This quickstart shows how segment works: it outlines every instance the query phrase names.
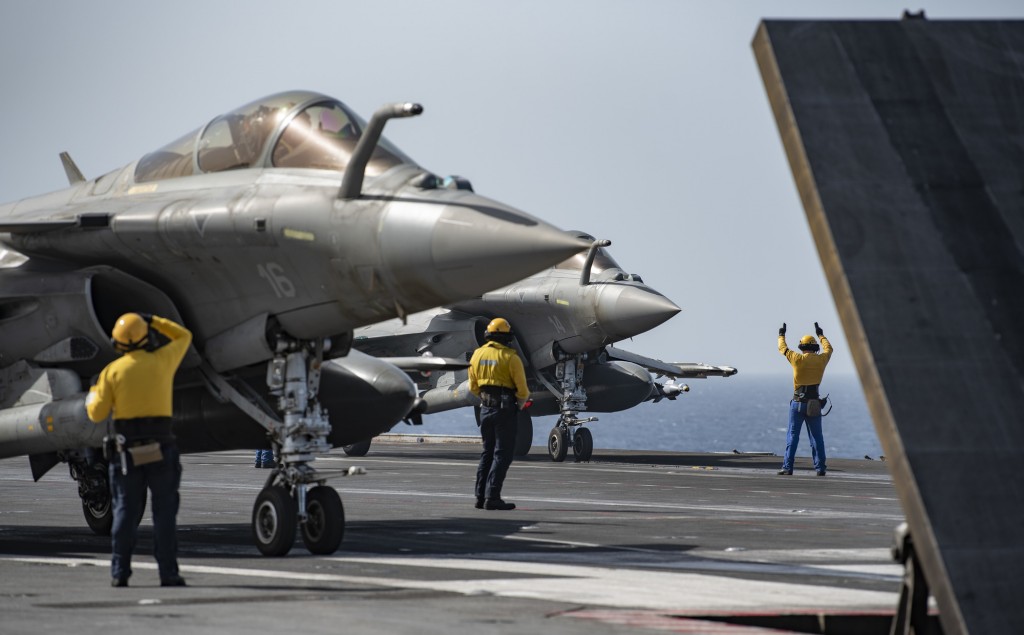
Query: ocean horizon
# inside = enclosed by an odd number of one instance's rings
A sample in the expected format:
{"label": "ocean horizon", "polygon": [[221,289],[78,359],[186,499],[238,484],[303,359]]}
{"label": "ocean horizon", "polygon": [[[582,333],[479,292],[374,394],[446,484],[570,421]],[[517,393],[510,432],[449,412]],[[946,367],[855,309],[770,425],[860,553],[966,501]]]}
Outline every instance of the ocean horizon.
{"label": "ocean horizon", "polygon": [[[664,400],[659,403],[644,403],[631,409],[614,413],[588,413],[583,416],[598,416],[598,421],[586,424],[592,430],[596,454],[602,449],[661,450],[687,452],[769,452],[781,456],[785,450],[789,402],[792,392],[792,377],[787,374],[740,374],[727,378],[694,379],[687,382],[691,389],[673,401]],[[830,395],[831,411],[822,421],[827,456],[835,458],[880,459],[882,449],[871,419],[858,376],[840,374],[826,377],[821,391]],[[391,432],[458,435],[478,435],[471,409],[467,408],[424,416],[424,426],[397,425]],[[547,434],[558,417],[535,417],[533,445],[545,446]],[[805,428],[802,432],[797,457],[810,457],[809,438]]]}

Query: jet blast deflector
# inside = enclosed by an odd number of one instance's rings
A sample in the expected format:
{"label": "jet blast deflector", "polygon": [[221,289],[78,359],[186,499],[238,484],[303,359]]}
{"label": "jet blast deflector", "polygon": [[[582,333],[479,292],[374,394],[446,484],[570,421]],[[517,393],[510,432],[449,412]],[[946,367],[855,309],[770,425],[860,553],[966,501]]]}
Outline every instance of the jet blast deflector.
{"label": "jet blast deflector", "polygon": [[1024,430],[1019,412],[1024,396],[1024,184],[1020,168],[1024,145],[1024,21],[942,21],[907,19],[900,21],[764,21],[752,43],[785,149],[910,529],[914,555],[933,591],[945,634],[1024,633],[1020,583],[1024,562],[1024,490],[1019,463],[1024,450]]}

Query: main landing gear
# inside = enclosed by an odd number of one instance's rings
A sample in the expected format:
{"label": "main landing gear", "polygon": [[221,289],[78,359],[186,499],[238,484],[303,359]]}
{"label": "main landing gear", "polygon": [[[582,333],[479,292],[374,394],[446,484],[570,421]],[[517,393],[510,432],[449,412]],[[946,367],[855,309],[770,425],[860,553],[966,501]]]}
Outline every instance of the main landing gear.
{"label": "main landing gear", "polygon": [[113,513],[108,473],[108,464],[104,461],[92,460],[91,452],[87,454],[75,453],[67,458],[71,477],[76,481],[86,523],[97,536],[110,536],[113,523]]}
{"label": "main landing gear", "polygon": [[599,420],[595,417],[578,418],[578,413],[585,409],[587,396],[582,383],[585,355],[571,355],[557,363],[555,374],[561,391],[559,396],[560,410],[559,419],[548,435],[548,453],[553,461],[560,462],[565,460],[571,443],[576,462],[585,462],[591,459],[593,451],[593,436],[589,429],[582,427],[582,424]]}
{"label": "main landing gear", "polygon": [[[113,524],[113,507],[111,497],[107,462],[98,457],[98,453],[89,450],[72,452],[66,457],[72,479],[76,481],[85,519],[88,526],[97,536],[110,536]],[[140,524],[144,515],[148,494],[148,490],[143,490],[143,502],[135,525]]]}

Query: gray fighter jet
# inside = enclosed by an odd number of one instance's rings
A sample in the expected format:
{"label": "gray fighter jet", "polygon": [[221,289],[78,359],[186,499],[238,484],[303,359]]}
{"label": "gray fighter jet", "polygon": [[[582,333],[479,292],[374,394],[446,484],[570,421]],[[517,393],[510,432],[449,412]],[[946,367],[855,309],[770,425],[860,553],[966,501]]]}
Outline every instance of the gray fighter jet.
{"label": "gray fighter jet", "polygon": [[[592,243],[590,250],[517,283],[470,300],[452,303],[446,307],[411,316],[406,324],[394,320],[356,330],[355,348],[377,356],[410,355],[432,355],[467,359],[482,342],[484,329],[492,317],[504,317],[512,324],[517,346],[525,364],[534,404],[520,414],[516,454],[527,454],[532,442],[532,416],[559,415],[547,439],[548,453],[554,461],[563,461],[571,444],[577,462],[591,459],[594,437],[584,425],[597,417],[579,418],[579,412],[613,412],[628,409],[644,401],[672,400],[689,389],[675,379],[735,375],[736,368],[695,363],[667,363],[613,348],[609,345],[650,330],[677,314],[681,308],[647,285],[638,275],[626,273],[603,248],[611,244],[576,231],[573,235]],[[477,406],[479,402],[469,391],[466,371],[445,371],[418,379],[427,414],[459,407]],[[366,453],[369,440],[345,448],[351,454]],[[652,375],[672,378],[660,384]]]}
{"label": "gray fighter jet", "polygon": [[333,553],[342,539],[344,513],[337,491],[323,485],[329,474],[313,469],[314,455],[388,430],[415,408],[415,385],[396,366],[351,350],[353,328],[470,297],[526,276],[587,248],[587,244],[523,212],[485,198],[425,170],[380,135],[388,119],[418,115],[423,108],[411,103],[382,106],[367,124],[341,102],[318,93],[295,91],[260,99],[221,116],[160,149],[103,176],[88,181],[67,154],[61,155],[70,188],[0,206],[0,248],[5,249],[0,277],[0,458],[28,454],[35,479],[61,461],[67,462],[78,485],[87,522],[97,533],[109,533],[111,519],[105,460],[96,451],[109,427],[89,422],[82,403],[91,380],[115,355],[108,336],[118,315],[137,310],[169,317],[192,329],[195,344],[179,371],[175,388],[175,430],[184,453],[265,446],[268,435],[281,460],[254,503],[253,526],[257,546],[265,555],[284,555],[292,546],[297,528],[312,553]]}

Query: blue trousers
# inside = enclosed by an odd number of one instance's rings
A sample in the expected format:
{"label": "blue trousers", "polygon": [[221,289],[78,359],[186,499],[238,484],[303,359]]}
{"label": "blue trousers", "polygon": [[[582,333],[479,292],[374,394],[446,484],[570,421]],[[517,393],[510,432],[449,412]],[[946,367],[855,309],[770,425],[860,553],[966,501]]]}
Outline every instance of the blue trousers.
{"label": "blue trousers", "polygon": [[826,471],[826,456],[822,430],[822,419],[821,415],[812,417],[807,415],[807,402],[790,401],[789,414],[789,421],[787,435],[787,443],[782,470],[792,470],[803,424],[806,423],[811,443],[812,460],[816,471],[822,472]]}
{"label": "blue trousers", "polygon": [[508,470],[513,460],[517,426],[517,413],[514,408],[502,409],[482,407],[480,415],[480,425],[483,447],[477,473],[475,491],[478,499],[496,500],[501,498],[501,490]]}
{"label": "blue trousers", "polygon": [[265,450],[256,450],[255,459],[255,466],[272,465],[274,462],[273,449],[267,449]]}
{"label": "blue trousers", "polygon": [[146,489],[149,488],[153,525],[154,555],[157,561],[161,581],[180,575],[177,560],[176,517],[179,507],[179,488],[182,471],[179,452],[174,444],[161,443],[162,461],[139,466],[129,466],[127,474],[123,476],[119,458],[115,457],[109,466],[109,472],[113,509],[111,574],[113,578],[128,578],[131,574],[131,560],[137,539],[137,524],[142,514]]}

